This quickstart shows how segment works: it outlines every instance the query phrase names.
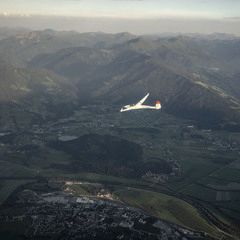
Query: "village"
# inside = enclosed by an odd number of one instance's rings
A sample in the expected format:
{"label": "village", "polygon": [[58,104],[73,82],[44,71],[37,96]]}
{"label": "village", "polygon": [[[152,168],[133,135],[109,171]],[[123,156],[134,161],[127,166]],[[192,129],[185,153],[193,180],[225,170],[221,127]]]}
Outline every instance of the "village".
{"label": "village", "polygon": [[1,223],[6,222],[10,224],[23,223],[28,223],[28,227],[24,230],[24,235],[26,239],[41,239],[45,238],[52,239],[79,239],[79,235],[83,239],[170,239],[179,239],[183,240],[192,239],[200,239],[206,234],[199,232],[195,232],[163,221],[148,215],[141,210],[124,205],[119,202],[93,197],[84,196],[76,197],[68,193],[60,192],[45,193],[40,195],[30,190],[25,190],[18,195],[16,206],[23,207],[28,205],[27,212],[20,216],[7,216],[1,215],[0,220]]}

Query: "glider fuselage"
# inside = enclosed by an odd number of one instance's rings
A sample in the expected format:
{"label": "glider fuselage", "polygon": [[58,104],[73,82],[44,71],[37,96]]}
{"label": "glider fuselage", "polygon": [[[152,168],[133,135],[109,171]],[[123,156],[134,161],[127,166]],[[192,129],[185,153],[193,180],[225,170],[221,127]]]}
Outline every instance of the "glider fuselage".
{"label": "glider fuselage", "polygon": [[127,111],[133,110],[146,109],[158,109],[154,106],[140,105],[136,105],[132,106],[126,105],[128,106],[124,106],[123,109],[122,107],[120,111],[122,112]]}

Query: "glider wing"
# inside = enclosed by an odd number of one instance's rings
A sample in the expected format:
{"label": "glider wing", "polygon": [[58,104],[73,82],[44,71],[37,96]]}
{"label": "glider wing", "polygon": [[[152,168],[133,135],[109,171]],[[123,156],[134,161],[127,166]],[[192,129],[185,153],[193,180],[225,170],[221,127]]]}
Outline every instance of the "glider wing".
{"label": "glider wing", "polygon": [[148,97],[149,96],[149,92],[144,98],[139,101],[136,105],[142,105]]}

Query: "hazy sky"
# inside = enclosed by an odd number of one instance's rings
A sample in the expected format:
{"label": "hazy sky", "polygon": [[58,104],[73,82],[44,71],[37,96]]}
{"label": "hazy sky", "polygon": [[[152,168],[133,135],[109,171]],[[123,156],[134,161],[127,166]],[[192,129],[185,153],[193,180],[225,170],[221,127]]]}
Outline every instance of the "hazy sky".
{"label": "hazy sky", "polygon": [[5,15],[10,14],[30,14],[53,15],[78,16],[91,17],[100,17],[104,16],[130,18],[145,18],[168,17],[184,17],[188,18],[190,17],[213,18],[236,17],[240,17],[240,0],[0,0],[0,8]]}
{"label": "hazy sky", "polygon": [[0,27],[6,26],[17,27],[24,27],[36,29],[51,28],[62,30],[75,30],[83,32],[97,31],[114,32],[128,31],[137,34],[149,33],[176,32],[210,33],[215,32],[231,33],[240,35],[240,0],[0,0]]}

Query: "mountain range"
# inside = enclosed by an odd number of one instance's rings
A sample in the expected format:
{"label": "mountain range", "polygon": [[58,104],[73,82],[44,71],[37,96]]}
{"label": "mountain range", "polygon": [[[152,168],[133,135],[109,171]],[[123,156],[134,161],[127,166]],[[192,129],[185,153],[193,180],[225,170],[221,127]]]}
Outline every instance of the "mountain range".
{"label": "mountain range", "polygon": [[179,36],[137,36],[126,33],[112,34],[94,33],[58,32],[51,30],[42,31],[26,31],[3,38],[0,42],[0,82],[1,86],[0,95],[0,102],[3,106],[13,102],[24,106],[26,110],[42,113],[58,116],[62,112],[68,113],[67,109],[73,109],[80,105],[100,103],[122,105],[126,103],[133,103],[137,101],[148,92],[150,93],[149,103],[158,99],[162,101],[163,110],[176,116],[195,120],[198,125],[208,127],[235,129],[239,129],[240,119],[240,39],[236,37],[227,37]]}

